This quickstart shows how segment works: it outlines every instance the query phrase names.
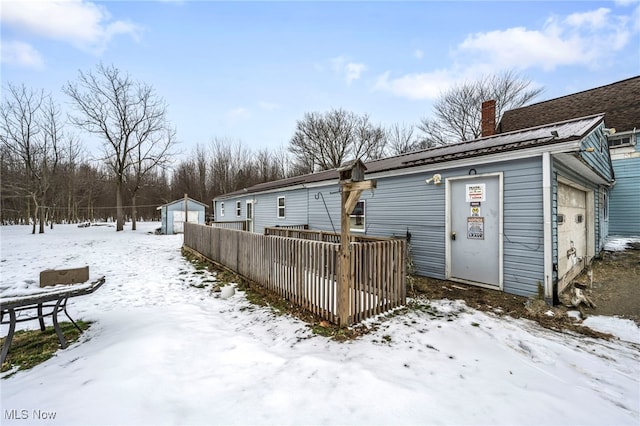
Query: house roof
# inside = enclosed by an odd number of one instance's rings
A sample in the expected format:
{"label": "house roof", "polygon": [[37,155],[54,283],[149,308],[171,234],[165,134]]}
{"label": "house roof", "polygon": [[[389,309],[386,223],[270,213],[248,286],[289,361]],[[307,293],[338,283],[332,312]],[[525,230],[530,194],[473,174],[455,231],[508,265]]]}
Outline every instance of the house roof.
{"label": "house roof", "polygon": [[[156,208],[159,210],[163,207],[166,207],[175,204],[177,204],[184,201],[184,198],[181,198],[176,200],[162,205]],[[199,201],[193,199],[189,197],[188,196],[188,201],[194,203],[199,204],[205,207],[206,209],[208,206],[208,205]]]}
{"label": "house roof", "polygon": [[[413,167],[481,156],[573,141],[582,139],[603,121],[604,115],[593,115],[542,126],[534,127],[460,143],[413,152],[368,162],[366,166],[368,174]],[[337,181],[339,177],[337,169],[324,171],[260,184],[248,188],[223,195],[217,198],[221,199],[299,185],[331,180]],[[552,136],[552,131],[557,132],[558,136]]]}
{"label": "house roof", "polygon": [[631,131],[635,128],[640,128],[640,75],[631,78],[603,86],[553,99],[504,112],[503,116],[498,126],[498,133],[510,132],[526,128],[594,114],[605,114],[606,127],[615,128],[617,132]]}

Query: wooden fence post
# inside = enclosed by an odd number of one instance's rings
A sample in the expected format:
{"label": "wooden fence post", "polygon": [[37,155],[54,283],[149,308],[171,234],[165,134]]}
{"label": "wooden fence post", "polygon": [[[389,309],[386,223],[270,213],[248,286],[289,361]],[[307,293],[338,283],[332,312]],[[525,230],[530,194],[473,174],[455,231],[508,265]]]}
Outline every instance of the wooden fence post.
{"label": "wooden fence post", "polygon": [[358,159],[352,163],[343,167],[337,169],[339,176],[339,181],[341,189],[341,206],[340,210],[341,218],[341,236],[340,259],[340,269],[338,285],[338,304],[337,308],[339,316],[339,325],[343,327],[347,326],[351,323],[352,317],[350,310],[350,292],[353,285],[353,275],[351,271],[352,262],[351,255],[350,215],[356,205],[363,190],[376,188],[377,184],[376,180],[364,181],[364,173],[367,167]]}
{"label": "wooden fence post", "polygon": [[339,326],[349,326],[349,289],[351,285],[350,266],[350,227],[349,214],[345,214],[345,207],[349,194],[348,192],[344,190],[344,184],[341,194],[341,235],[340,258],[340,271],[338,285],[339,291],[338,304]]}

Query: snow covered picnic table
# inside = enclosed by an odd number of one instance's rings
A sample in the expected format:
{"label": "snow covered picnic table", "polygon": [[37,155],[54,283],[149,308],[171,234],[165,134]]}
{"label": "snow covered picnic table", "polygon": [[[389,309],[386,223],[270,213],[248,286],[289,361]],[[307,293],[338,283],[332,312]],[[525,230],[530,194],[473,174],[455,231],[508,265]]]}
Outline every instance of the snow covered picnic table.
{"label": "snow covered picnic table", "polygon": [[[67,344],[58,322],[58,312],[63,311],[67,317],[78,330],[82,331],[68,313],[66,307],[69,298],[91,294],[104,284],[105,280],[104,276],[94,281],[76,284],[65,284],[52,287],[40,288],[27,294],[8,296],[3,295],[0,299],[0,324],[9,324],[9,329],[1,352],[0,363],[4,363],[8,353],[17,323],[38,319],[41,331],[45,330],[44,317],[52,316],[53,325],[62,348],[66,348]],[[25,312],[25,316],[16,315]],[[52,308],[47,313],[46,308]],[[10,319],[5,319],[5,313]],[[35,310],[35,312],[27,313]]]}

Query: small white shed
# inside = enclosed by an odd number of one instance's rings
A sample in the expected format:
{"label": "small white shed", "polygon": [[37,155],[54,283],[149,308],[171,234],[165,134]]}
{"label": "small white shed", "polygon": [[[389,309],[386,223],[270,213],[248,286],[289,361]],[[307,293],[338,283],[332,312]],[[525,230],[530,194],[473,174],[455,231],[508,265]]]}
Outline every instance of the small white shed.
{"label": "small white shed", "polygon": [[201,224],[205,224],[205,210],[207,205],[191,198],[186,198],[186,209],[185,206],[185,197],[158,207],[157,209],[161,211],[161,234],[175,234],[184,232],[184,228],[185,216],[188,222]]}

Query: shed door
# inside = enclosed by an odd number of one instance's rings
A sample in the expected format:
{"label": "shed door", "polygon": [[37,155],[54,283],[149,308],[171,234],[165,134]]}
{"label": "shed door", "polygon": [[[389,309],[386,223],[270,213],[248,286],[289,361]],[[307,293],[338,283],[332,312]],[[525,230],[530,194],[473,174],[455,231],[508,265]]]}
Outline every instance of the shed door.
{"label": "shed door", "polygon": [[[184,211],[173,211],[173,233],[184,233]],[[188,223],[198,223],[198,211],[188,211]]]}
{"label": "shed door", "polygon": [[557,218],[558,240],[558,273],[560,292],[582,270],[587,256],[587,195],[584,191],[562,183],[558,183],[558,209]]}
{"label": "shed door", "polygon": [[501,286],[500,269],[501,265],[500,252],[501,226],[501,203],[500,180],[498,176],[487,176],[482,177],[451,180],[450,197],[449,203],[450,207],[450,236],[450,279],[457,279],[467,282],[499,287]]}

